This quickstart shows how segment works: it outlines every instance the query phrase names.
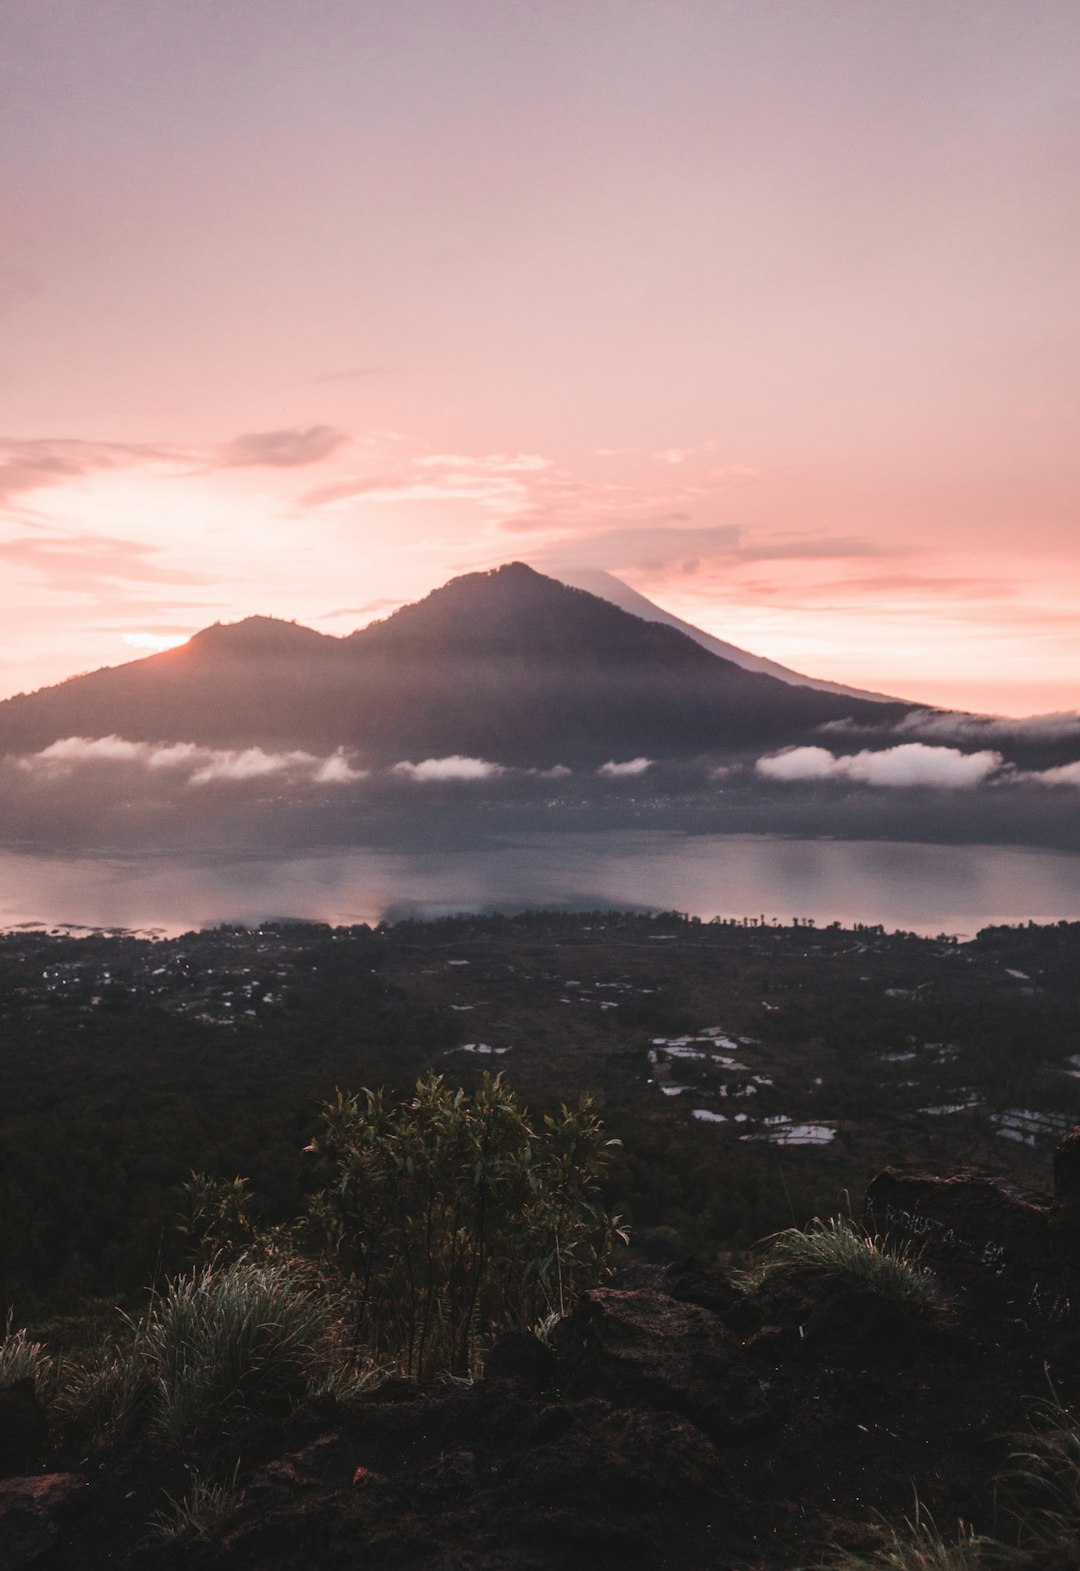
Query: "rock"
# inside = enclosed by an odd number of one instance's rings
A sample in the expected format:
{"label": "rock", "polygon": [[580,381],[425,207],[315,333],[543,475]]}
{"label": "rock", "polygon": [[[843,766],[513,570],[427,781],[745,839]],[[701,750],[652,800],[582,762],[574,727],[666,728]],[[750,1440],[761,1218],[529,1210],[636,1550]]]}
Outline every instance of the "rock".
{"label": "rock", "polygon": [[617,1409],[595,1399],[572,1406],[567,1427],[552,1441],[528,1451],[508,1472],[515,1497],[563,1509],[587,1507],[592,1515],[609,1513],[617,1519],[625,1513],[640,1514],[703,1501],[715,1496],[725,1480],[720,1457],[711,1442],[687,1419],[675,1413]]}
{"label": "rock", "polygon": [[34,1381],[28,1377],[0,1389],[0,1477],[30,1472],[40,1462],[46,1451],[49,1437],[47,1420],[37,1397]]}
{"label": "rock", "polygon": [[557,1327],[553,1340],[565,1373],[564,1389],[568,1398],[598,1396],[618,1406],[665,1410],[683,1414],[713,1438],[729,1438],[759,1427],[769,1414],[764,1391],[734,1336],[710,1311],[663,1294],[596,1289],[583,1295],[571,1316]]}
{"label": "rock", "polygon": [[60,1535],[60,1522],[66,1511],[87,1487],[87,1478],[78,1474],[49,1474],[30,1477],[15,1477],[0,1482],[0,1564],[4,1571],[20,1571],[40,1564],[56,1543]]}
{"label": "rock", "polygon": [[539,1396],[558,1380],[559,1364],[553,1353],[532,1333],[519,1330],[509,1330],[498,1337],[484,1359],[484,1379],[509,1381],[528,1394]]}
{"label": "rock", "polygon": [[715,1263],[705,1263],[694,1256],[668,1266],[662,1290],[679,1301],[694,1304],[721,1314],[729,1310],[744,1295],[727,1270]]}
{"label": "rock", "polygon": [[998,1277],[1037,1278],[1043,1274],[1048,1258],[1050,1208],[1039,1198],[1000,1178],[976,1168],[962,1168],[944,1175],[891,1165],[873,1179],[866,1190],[866,1216],[876,1230],[891,1237],[923,1243],[929,1259],[943,1261],[953,1268],[974,1267],[983,1279]]}

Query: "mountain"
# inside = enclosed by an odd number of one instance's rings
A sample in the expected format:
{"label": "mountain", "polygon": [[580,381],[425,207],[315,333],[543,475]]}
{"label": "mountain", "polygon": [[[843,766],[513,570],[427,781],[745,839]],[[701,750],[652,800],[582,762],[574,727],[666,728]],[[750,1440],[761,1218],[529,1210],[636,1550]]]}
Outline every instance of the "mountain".
{"label": "mountain", "polygon": [[896,702],[885,695],[803,675],[767,658],[755,655],[706,632],[663,609],[610,573],[596,569],[556,569],[555,576],[566,585],[579,588],[607,601],[644,620],[673,627],[709,651],[747,670],[767,674],[792,685],[873,701]]}
{"label": "mountain", "polygon": [[596,765],[612,758],[693,756],[807,739],[822,722],[848,717],[867,723],[895,721],[908,707],[817,691],[744,669],[670,626],[631,614],[596,596],[513,563],[486,573],[466,574],[380,622],[340,639],[264,616],[207,628],[181,647],[0,702],[0,753],[27,753],[66,736],[120,736],[131,740],[196,742],[227,747],[258,745],[326,751],[344,745],[371,765],[459,753],[517,766]]}

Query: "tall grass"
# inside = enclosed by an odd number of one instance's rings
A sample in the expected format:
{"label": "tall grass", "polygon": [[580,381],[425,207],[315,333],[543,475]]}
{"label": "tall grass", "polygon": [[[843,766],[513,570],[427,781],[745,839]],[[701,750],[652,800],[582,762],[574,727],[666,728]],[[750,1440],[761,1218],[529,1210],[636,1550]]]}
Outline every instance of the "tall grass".
{"label": "tall grass", "polygon": [[210,1262],[177,1279],[153,1297],[145,1314],[137,1321],[125,1316],[128,1336],[92,1368],[73,1372],[60,1390],[60,1404],[66,1421],[87,1431],[98,1445],[123,1444],[141,1427],[165,1443],[203,1445],[247,1419],[282,1411],[325,1383],[336,1372],[343,1381],[337,1352],[341,1329],[336,1302],[313,1281],[303,1263],[287,1256],[242,1258],[226,1263]]}
{"label": "tall grass", "polygon": [[840,1216],[823,1220],[814,1218],[805,1229],[789,1228],[767,1239],[765,1253],[755,1267],[742,1274],[743,1285],[752,1289],[774,1280],[804,1277],[823,1281],[845,1279],[866,1283],[883,1295],[904,1304],[919,1315],[939,1319],[947,1313],[948,1301],[942,1288],[922,1263],[921,1250],[874,1235],[849,1217]]}
{"label": "tall grass", "polygon": [[281,1410],[303,1395],[311,1380],[327,1364],[335,1325],[333,1304],[306,1279],[299,1263],[288,1259],[253,1260],[244,1257],[223,1266],[211,1263],[174,1282],[153,1300],[144,1319],[133,1327],[132,1355],[144,1368],[154,1428],[166,1441],[179,1442],[255,1414]]}
{"label": "tall grass", "polygon": [[890,1530],[883,1544],[871,1554],[844,1552],[829,1561],[829,1571],[989,1571],[990,1566],[1005,1567],[1003,1547],[994,1540],[976,1535],[973,1530],[959,1522],[955,1538],[947,1539],[924,1510],[917,1509],[914,1519],[905,1521],[903,1531]]}
{"label": "tall grass", "polygon": [[1061,1543],[1076,1544],[1080,1539],[1080,1415],[1069,1409],[1056,1397],[1034,1409],[1030,1434],[1011,1456],[1006,1478],[1016,1497],[1023,1541],[1036,1546],[1050,1546]]}
{"label": "tall grass", "polygon": [[29,1339],[25,1329],[13,1329],[13,1315],[9,1312],[3,1336],[0,1340],[0,1390],[24,1379],[31,1379],[39,1396],[50,1383],[55,1370],[54,1362],[42,1344]]}

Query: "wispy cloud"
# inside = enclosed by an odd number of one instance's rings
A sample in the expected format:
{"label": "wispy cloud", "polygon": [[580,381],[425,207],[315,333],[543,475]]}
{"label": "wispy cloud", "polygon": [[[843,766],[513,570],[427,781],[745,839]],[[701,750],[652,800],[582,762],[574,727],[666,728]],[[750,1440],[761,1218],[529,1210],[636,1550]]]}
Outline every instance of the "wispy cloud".
{"label": "wispy cloud", "polygon": [[818,729],[823,732],[857,734],[905,735],[982,742],[1000,741],[1057,742],[1080,737],[1080,711],[1064,711],[1027,717],[981,716],[973,714],[944,712],[923,709],[912,711],[888,728],[862,727],[849,719],[827,722]]}
{"label": "wispy cloud", "polygon": [[0,440],[0,504],[8,503],[19,496],[69,483],[97,472],[134,464],[176,460],[179,455],[177,450],[136,443],[98,442],[73,439],[42,438],[26,440]]}
{"label": "wispy cloud", "polygon": [[348,433],[333,426],[318,424],[305,427],[295,427],[238,435],[219,450],[218,463],[220,467],[265,467],[288,468],[302,467],[323,461],[351,441]]}
{"label": "wispy cloud", "polygon": [[141,542],[87,533],[66,535],[34,533],[21,535],[0,543],[0,561],[34,573],[57,589],[92,592],[96,586],[120,581],[192,584],[208,582],[208,576],[200,572],[163,565],[158,547]]}
{"label": "wispy cloud", "polygon": [[417,467],[424,468],[462,470],[476,470],[487,473],[534,473],[548,470],[553,467],[553,460],[535,453],[497,454],[475,456],[441,453],[418,457],[413,461]]}

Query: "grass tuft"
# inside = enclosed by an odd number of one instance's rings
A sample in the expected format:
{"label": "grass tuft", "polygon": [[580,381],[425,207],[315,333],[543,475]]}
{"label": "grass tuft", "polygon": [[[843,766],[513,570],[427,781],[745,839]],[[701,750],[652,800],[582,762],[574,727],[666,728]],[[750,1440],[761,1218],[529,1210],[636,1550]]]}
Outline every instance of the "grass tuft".
{"label": "grass tuft", "polygon": [[902,1530],[890,1529],[884,1543],[872,1553],[842,1552],[828,1562],[828,1571],[988,1571],[992,1567],[1004,1568],[1003,1547],[997,1541],[978,1535],[963,1522],[958,1522],[955,1538],[946,1539],[926,1510],[917,1502],[914,1517],[904,1521]]}
{"label": "grass tuft", "polygon": [[805,1229],[788,1228],[766,1241],[766,1252],[754,1268],[740,1275],[741,1285],[751,1290],[772,1281],[801,1277],[829,1280],[850,1279],[870,1285],[883,1295],[902,1303],[919,1315],[941,1320],[948,1311],[948,1300],[936,1279],[922,1263],[920,1248],[897,1244],[871,1233],[852,1219],[841,1216],[823,1220],[814,1218]]}
{"label": "grass tuft", "polygon": [[25,1329],[14,1330],[12,1317],[9,1312],[3,1337],[0,1340],[0,1390],[24,1379],[32,1379],[37,1394],[41,1396],[50,1382],[55,1371],[54,1361],[47,1352],[43,1344],[30,1340]]}
{"label": "grass tuft", "polygon": [[1040,1547],[1074,1543],[1080,1538],[1080,1417],[1056,1398],[1033,1408],[1031,1432],[1023,1443],[1011,1456],[1006,1478],[1017,1499],[1022,1541]]}
{"label": "grass tuft", "polygon": [[326,1367],[334,1327],[333,1304],[306,1281],[300,1264],[284,1257],[258,1261],[244,1257],[225,1265],[211,1263],[170,1284],[165,1292],[155,1297],[144,1320],[135,1327],[133,1355],[143,1363],[148,1377],[155,1428],[165,1440],[175,1443],[260,1413],[280,1410],[304,1395],[310,1383]]}
{"label": "grass tuft", "polygon": [[192,1474],[191,1486],[185,1494],[178,1498],[166,1495],[167,1507],[155,1513],[149,1525],[151,1533],[159,1540],[170,1542],[184,1537],[206,1542],[214,1538],[224,1522],[240,1502],[243,1493],[235,1487],[235,1472],[231,1484],[217,1483],[197,1472]]}

